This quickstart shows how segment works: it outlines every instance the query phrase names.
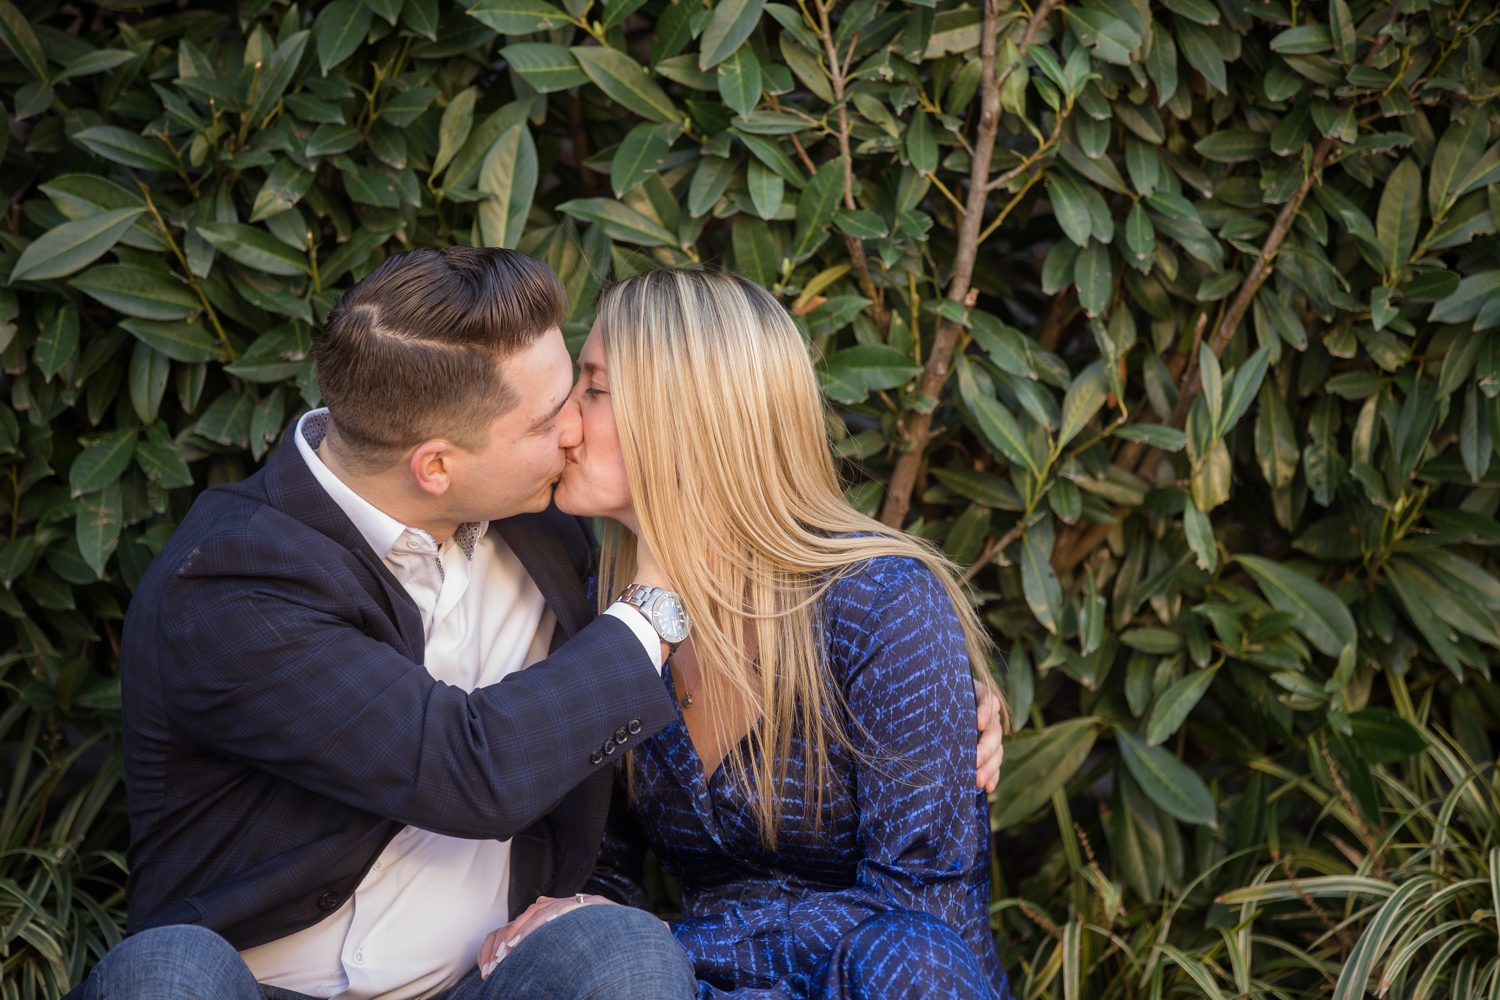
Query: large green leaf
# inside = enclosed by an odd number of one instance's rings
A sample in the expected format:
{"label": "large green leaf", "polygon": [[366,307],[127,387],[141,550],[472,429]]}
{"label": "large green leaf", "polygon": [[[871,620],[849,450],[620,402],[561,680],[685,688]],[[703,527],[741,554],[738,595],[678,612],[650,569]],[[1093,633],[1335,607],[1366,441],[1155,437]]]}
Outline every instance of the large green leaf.
{"label": "large green leaf", "polygon": [[1068,390],[1063,402],[1058,444],[1063,445],[1072,440],[1102,408],[1109,394],[1109,386],[1105,363],[1097,360],[1077,375]]}
{"label": "large green leaf", "polygon": [[[450,100],[440,120],[438,148],[432,163],[431,176],[437,176],[443,171],[466,142],[472,130],[474,108],[479,92],[470,86],[461,91]],[[576,66],[569,52],[568,59]],[[544,92],[541,87],[533,84],[540,91]]]}
{"label": "large green leaf", "polygon": [[311,188],[316,176],[315,171],[302,167],[290,159],[280,160],[270,172],[256,196],[249,221],[254,223],[287,210],[299,202]]}
{"label": "large green leaf", "polygon": [[1234,557],[1260,586],[1268,601],[1279,611],[1295,614],[1294,627],[1325,655],[1337,657],[1358,638],[1350,611],[1334,592],[1295,570],[1264,557],[1242,554]]}
{"label": "large green leaf", "polygon": [[747,44],[742,46],[729,58],[719,63],[717,69],[717,88],[725,103],[739,114],[742,120],[753,114],[760,99],[763,87],[763,78],[761,65],[751,46]]}
{"label": "large green leaf", "polygon": [[1050,552],[1044,550],[1038,532],[1034,529],[1021,533],[1021,564],[1023,591],[1026,600],[1038,622],[1050,631],[1057,632],[1061,625],[1063,602],[1061,586],[1050,563]]}
{"label": "large green leaf", "polygon": [[617,198],[643,181],[659,167],[671,148],[672,132],[676,126],[660,126],[642,122],[633,128],[626,136],[611,161],[611,183]]}
{"label": "large green leaf", "polygon": [[177,168],[177,164],[169,151],[160,140],[149,139],[115,126],[96,125],[81,130],[72,136],[72,141],[111,161],[143,170],[172,172]]}
{"label": "large green leaf", "polygon": [[129,465],[138,438],[135,430],[120,430],[103,434],[90,440],[74,461],[69,473],[69,480],[72,496],[77,497],[98,492],[116,481]]}
{"label": "large green leaf", "polygon": [[792,258],[799,260],[811,254],[822,242],[822,236],[840,205],[844,187],[843,159],[839,157],[825,162],[806,184],[797,203],[796,230],[792,245]]}
{"label": "large green leaf", "polygon": [[1213,797],[1201,778],[1188,766],[1158,746],[1149,745],[1138,736],[1126,730],[1116,728],[1115,734],[1122,756],[1131,775],[1156,805],[1171,815],[1186,822],[1211,827],[1217,827],[1216,813]]}
{"label": "large green leaf", "polygon": [[272,235],[254,226],[231,222],[214,222],[199,226],[197,232],[214,247],[236,261],[249,267],[276,275],[293,275],[310,272],[310,266],[306,257]]}
{"label": "large green leaf", "polygon": [[1027,445],[1023,434],[1013,415],[1003,404],[988,396],[978,396],[972,402],[973,412],[982,434],[1008,461],[1022,465],[1031,470],[1034,475],[1038,475],[1039,471]]}
{"label": "large green leaf", "polygon": [[523,122],[512,126],[498,138],[481,166],[478,189],[493,196],[479,206],[479,228],[484,245],[513,249],[520,239],[536,188],[538,164],[536,147],[529,130]]}
{"label": "large green leaf", "polygon": [[[708,213],[723,195],[735,173],[736,161],[730,157],[704,156],[700,160],[694,172],[688,195],[687,206],[692,217],[697,218]],[[799,239],[795,244],[800,247],[803,242]]]}
{"label": "large green leaf", "polygon": [[1153,747],[1161,745],[1181,727],[1191,711],[1207,692],[1219,668],[1198,670],[1175,682],[1159,695],[1152,709],[1146,732],[1146,744]]}
{"label": "large green leaf", "polygon": [[82,269],[113,247],[124,233],[145,211],[140,208],[122,208],[63,223],[48,231],[28,245],[17,260],[9,278],[11,282],[26,280],[37,281],[62,277]]}
{"label": "large green leaf", "polygon": [[158,270],[132,265],[119,264],[97,266],[72,279],[69,284],[83,291],[98,301],[128,316],[158,320],[186,319],[201,309],[202,305],[194,291],[181,281]]}
{"label": "large green leaf", "polygon": [[676,244],[676,238],[656,221],[613,199],[593,198],[569,200],[558,206],[559,211],[578,219],[599,224],[611,238],[645,246],[667,246]]}
{"label": "large green leaf", "polygon": [[120,326],[153,348],[174,360],[192,363],[220,359],[223,348],[208,323],[193,321],[154,321],[131,318],[121,321]]}
{"label": "large green leaf", "polygon": [[369,33],[372,19],[372,11],[360,0],[334,0],[319,12],[313,27],[319,64],[325,74],[353,54]]}
{"label": "large green leaf", "polygon": [[544,0],[480,0],[468,9],[469,15],[498,32],[508,35],[522,35],[564,27],[569,24],[569,16]]}
{"label": "large green leaf", "polygon": [[77,350],[79,341],[79,316],[74,306],[67,305],[57,311],[53,319],[39,330],[33,357],[44,379],[49,380],[72,359]]}
{"label": "large green leaf", "polygon": [[606,95],[627,109],[651,121],[665,123],[677,121],[681,116],[669,97],[630,56],[614,50],[595,46],[573,47],[570,50],[585,73]]}
{"label": "large green leaf", "polygon": [[714,8],[700,40],[699,66],[706,71],[716,66],[738,50],[755,29],[765,5],[765,0],[720,0]]}
{"label": "large green leaf", "polygon": [[80,552],[85,562],[102,577],[107,562],[119,541],[122,522],[121,488],[117,479],[99,491],[84,495],[79,499],[75,535]]}
{"label": "large green leaf", "polygon": [[1002,830],[1015,825],[1050,801],[1054,793],[1076,774],[1092,749],[1099,730],[1099,719],[1083,717],[1056,724],[1040,732],[1024,733],[1008,741],[998,786],[992,796],[991,829]]}
{"label": "large green leaf", "polygon": [[37,81],[46,82],[49,78],[46,54],[28,18],[8,0],[0,0],[0,39]]}
{"label": "large green leaf", "polygon": [[[502,49],[500,54],[539,94],[567,90],[588,83],[589,79],[573,55],[565,46],[547,43],[518,43]],[[472,97],[468,103],[472,109]]]}
{"label": "large green leaf", "polygon": [[134,455],[136,462],[146,476],[164,489],[178,488],[192,485],[192,475],[175,444],[168,435],[164,426],[158,422],[149,428],[146,435],[136,443]]}
{"label": "large green leaf", "polygon": [[157,420],[171,370],[171,359],[152,348],[143,341],[137,341],[133,350],[127,376],[129,395],[137,416],[146,424],[152,424]]}
{"label": "large green leaf", "polygon": [[1387,180],[1380,199],[1376,228],[1382,259],[1387,271],[1393,273],[1407,262],[1415,245],[1421,218],[1421,172],[1415,160],[1409,157],[1395,169]]}
{"label": "large green leaf", "polygon": [[735,216],[732,225],[732,245],[737,269],[763,286],[769,288],[776,283],[781,261],[776,242],[766,222],[742,213]]}

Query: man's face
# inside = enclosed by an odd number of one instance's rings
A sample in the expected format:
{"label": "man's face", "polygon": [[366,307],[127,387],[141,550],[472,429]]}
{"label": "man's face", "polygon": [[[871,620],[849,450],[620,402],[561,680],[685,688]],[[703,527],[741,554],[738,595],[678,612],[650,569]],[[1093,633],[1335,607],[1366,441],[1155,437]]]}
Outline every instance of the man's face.
{"label": "man's face", "polygon": [[581,438],[579,412],[571,399],[572,363],[560,330],[554,327],[525,349],[503,360],[504,379],[518,401],[491,425],[487,446],[477,451],[453,449],[448,458],[451,483],[441,499],[457,521],[498,520],[521,513],[545,510],[551,500],[552,488],[564,469],[566,449],[577,446]]}

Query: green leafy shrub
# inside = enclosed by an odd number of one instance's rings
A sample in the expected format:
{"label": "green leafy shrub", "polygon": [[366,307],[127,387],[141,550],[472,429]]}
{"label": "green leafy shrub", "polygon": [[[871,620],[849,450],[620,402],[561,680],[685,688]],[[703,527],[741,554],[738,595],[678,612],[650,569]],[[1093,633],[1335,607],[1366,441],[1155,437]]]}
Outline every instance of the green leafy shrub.
{"label": "green leafy shrub", "polygon": [[368,0],[70,4],[0,2],[0,97],[14,114],[0,174],[11,208],[0,234],[0,365],[10,405],[0,404],[0,642],[12,648],[0,734],[17,746],[0,835],[6,995],[53,995],[98,957],[118,933],[121,835],[112,764],[77,788],[76,748],[117,721],[119,623],[134,585],[200,489],[250,474],[318,392],[310,351],[329,307],[388,253],[422,244],[501,244],[544,256],[569,288],[569,342],[582,342],[600,282],[659,266],[703,263],[736,268],[781,296],[808,334],[852,504],[937,543],[961,566],[1009,655],[1005,679],[1017,725],[994,804],[997,939],[1024,999],[1184,994],[1491,995],[1500,985],[1494,953],[1495,730],[1500,693],[1487,679],[1500,642],[1500,461],[1500,160],[1493,0],[1082,0],[1078,3],[696,0]]}

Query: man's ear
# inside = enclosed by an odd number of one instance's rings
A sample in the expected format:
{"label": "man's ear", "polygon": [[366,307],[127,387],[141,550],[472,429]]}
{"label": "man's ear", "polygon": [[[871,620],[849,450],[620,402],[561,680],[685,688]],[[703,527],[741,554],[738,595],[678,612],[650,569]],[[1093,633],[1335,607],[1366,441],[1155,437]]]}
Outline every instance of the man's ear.
{"label": "man's ear", "polygon": [[411,457],[409,466],[413,479],[422,491],[434,497],[445,495],[451,484],[451,464],[454,458],[454,450],[451,444],[442,440],[431,440],[417,447]]}

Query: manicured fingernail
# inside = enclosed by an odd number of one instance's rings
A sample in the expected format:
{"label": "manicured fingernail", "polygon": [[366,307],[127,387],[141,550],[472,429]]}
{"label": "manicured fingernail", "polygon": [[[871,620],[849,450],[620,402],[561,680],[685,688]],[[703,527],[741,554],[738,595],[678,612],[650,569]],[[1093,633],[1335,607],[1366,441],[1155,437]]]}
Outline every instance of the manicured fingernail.
{"label": "manicured fingernail", "polygon": [[545,922],[550,922],[556,919],[558,915],[557,913],[552,913],[545,918]]}

